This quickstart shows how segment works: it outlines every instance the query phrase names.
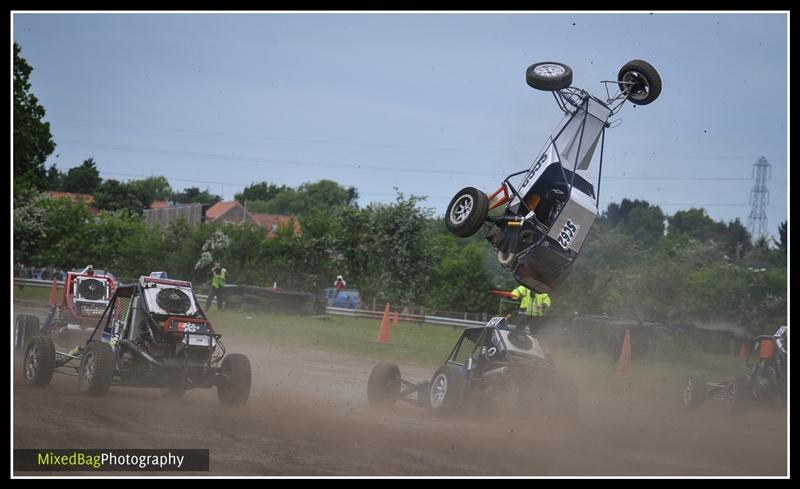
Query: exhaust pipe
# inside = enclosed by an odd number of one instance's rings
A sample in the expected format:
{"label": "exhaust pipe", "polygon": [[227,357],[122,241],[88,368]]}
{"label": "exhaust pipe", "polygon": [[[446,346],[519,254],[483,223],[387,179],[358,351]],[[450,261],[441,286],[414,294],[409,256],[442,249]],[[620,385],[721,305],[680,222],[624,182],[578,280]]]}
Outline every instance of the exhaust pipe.
{"label": "exhaust pipe", "polygon": [[130,349],[137,354],[149,362],[156,365],[160,367],[164,367],[164,364],[154,358],[145,351],[137,344],[129,340],[124,339],[120,341],[121,345]]}
{"label": "exhaust pipe", "polygon": [[486,372],[482,375],[485,377],[493,377],[502,376],[504,375],[508,372],[509,368],[508,366],[503,366]]}

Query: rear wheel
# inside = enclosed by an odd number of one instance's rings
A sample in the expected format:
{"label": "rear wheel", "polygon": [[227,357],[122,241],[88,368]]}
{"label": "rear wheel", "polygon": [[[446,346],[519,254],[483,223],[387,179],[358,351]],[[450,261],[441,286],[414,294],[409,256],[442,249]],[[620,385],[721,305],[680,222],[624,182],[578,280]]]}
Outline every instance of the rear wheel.
{"label": "rear wheel", "polygon": [[448,205],[445,215],[445,221],[448,231],[460,237],[468,237],[474,234],[480,229],[488,214],[489,210],[489,200],[485,193],[473,187],[466,187],[457,193]]}
{"label": "rear wheel", "polygon": [[533,88],[546,91],[557,91],[569,87],[572,82],[573,73],[570,67],[564,64],[556,62],[540,62],[529,66],[526,72],[526,82]]}
{"label": "rear wheel", "polygon": [[30,315],[20,315],[16,317],[14,324],[15,340],[15,351],[24,351],[26,344],[40,331],[40,325],[38,317]]}
{"label": "rear wheel", "polygon": [[661,92],[662,82],[660,76],[654,67],[648,63],[642,60],[632,60],[624,65],[620,70],[618,76],[618,81],[627,83],[619,83],[620,91],[629,94],[629,100],[638,105],[646,105],[657,99]]}
{"label": "rear wheel", "polygon": [[80,391],[86,394],[99,396],[104,395],[108,391],[112,381],[113,373],[113,349],[109,344],[101,341],[91,341],[82,352],[79,370],[79,381]]}
{"label": "rear wheel", "polygon": [[55,348],[52,340],[49,336],[42,334],[38,334],[31,339],[26,348],[23,363],[23,375],[25,384],[33,386],[42,387],[47,386],[51,381],[55,366]]}
{"label": "rear wheel", "polygon": [[683,406],[688,409],[695,408],[703,403],[706,397],[705,381],[702,377],[695,375],[689,375],[687,378],[683,393]]}
{"label": "rear wheel", "polygon": [[466,371],[462,368],[450,364],[446,364],[439,368],[434,375],[429,386],[429,396],[428,409],[434,414],[438,416],[447,416],[456,413],[462,406],[465,398],[468,382]]}
{"label": "rear wheel", "polygon": [[217,390],[219,402],[224,406],[232,407],[244,405],[249,398],[252,377],[250,361],[244,354],[229,354],[223,360],[221,369],[224,381],[217,386]]}
{"label": "rear wheel", "polygon": [[395,364],[390,362],[381,361],[373,368],[368,381],[367,390],[367,398],[371,407],[389,407],[393,405],[400,396],[401,388],[401,376],[399,367]]}

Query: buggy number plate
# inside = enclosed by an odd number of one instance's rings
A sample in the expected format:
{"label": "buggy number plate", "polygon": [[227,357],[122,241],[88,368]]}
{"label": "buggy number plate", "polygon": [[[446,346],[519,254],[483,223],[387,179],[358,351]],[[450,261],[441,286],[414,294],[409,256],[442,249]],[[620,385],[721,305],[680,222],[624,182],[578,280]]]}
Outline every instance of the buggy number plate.
{"label": "buggy number plate", "polygon": [[574,223],[568,218],[557,238],[558,243],[566,250],[569,246],[572,241],[577,234],[580,227]]}
{"label": "buggy number plate", "polygon": [[203,335],[197,335],[190,334],[188,337],[188,345],[206,346],[210,346],[210,337]]}

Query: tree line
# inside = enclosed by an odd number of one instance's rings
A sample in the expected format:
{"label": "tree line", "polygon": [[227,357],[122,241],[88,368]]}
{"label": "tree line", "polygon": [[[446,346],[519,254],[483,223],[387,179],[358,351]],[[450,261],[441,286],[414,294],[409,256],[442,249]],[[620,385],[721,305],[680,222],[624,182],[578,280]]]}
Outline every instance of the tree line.
{"label": "tree line", "polygon": [[[442,310],[496,313],[499,299],[487,290],[514,288],[513,276],[500,268],[490,248],[478,234],[466,240],[447,234],[442,218],[424,205],[424,197],[398,194],[394,202],[357,206],[358,190],[327,180],[306,183],[296,188],[265,182],[254,183],[234,196],[252,211],[296,215],[303,233],[296,235],[290,227],[280,228],[271,240],[254,223],[208,223],[195,228],[183,221],[173,222],[166,231],[146,226],[141,211],[155,200],[213,203],[222,198],[193,186],[176,193],[162,175],[124,182],[100,177],[96,162],[91,158],[62,174],[55,166],[45,169],[45,160],[55,149],[43,108],[30,90],[30,68],[14,44],[14,260],[30,265],[69,269],[90,263],[130,279],[154,270],[166,270],[173,276],[200,282],[207,281],[209,260],[223,260],[235,283],[268,286],[276,282],[283,288],[316,293],[330,285],[339,273],[370,302],[425,306],[429,310]],[[568,280],[551,294],[555,311],[637,317],[645,321],[737,324],[753,332],[770,331],[787,320],[787,222],[782,222],[777,239],[753,239],[738,219],[730,222],[714,221],[701,209],[690,209],[668,216],[646,201],[626,199],[609,205],[590,232]],[[84,203],[47,197],[48,190],[93,194],[100,212],[94,216]]]}

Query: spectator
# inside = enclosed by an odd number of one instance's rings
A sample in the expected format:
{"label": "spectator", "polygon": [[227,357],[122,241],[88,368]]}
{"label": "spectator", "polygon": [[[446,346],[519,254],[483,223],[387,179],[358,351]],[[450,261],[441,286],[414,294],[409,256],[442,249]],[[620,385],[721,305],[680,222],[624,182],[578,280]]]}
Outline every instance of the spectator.
{"label": "spectator", "polygon": [[224,290],[226,285],[227,273],[226,269],[221,267],[220,262],[215,262],[214,266],[212,269],[211,288],[206,303],[206,311],[211,307],[214,297],[217,297],[218,310],[222,310],[224,307]]}
{"label": "spectator", "polygon": [[346,285],[346,283],[342,275],[338,275],[334,283],[334,287],[336,288],[336,296],[338,296],[341,291],[345,289]]}
{"label": "spectator", "polygon": [[515,320],[517,324],[516,332],[523,333],[526,325],[532,334],[541,317],[545,316],[551,304],[548,293],[535,293],[526,287],[521,285],[515,289],[511,293],[514,299],[521,300],[519,309]]}

